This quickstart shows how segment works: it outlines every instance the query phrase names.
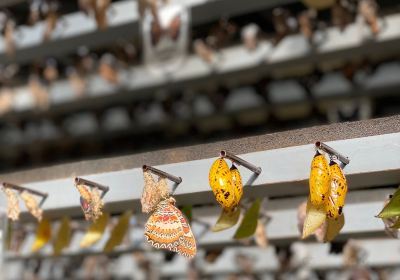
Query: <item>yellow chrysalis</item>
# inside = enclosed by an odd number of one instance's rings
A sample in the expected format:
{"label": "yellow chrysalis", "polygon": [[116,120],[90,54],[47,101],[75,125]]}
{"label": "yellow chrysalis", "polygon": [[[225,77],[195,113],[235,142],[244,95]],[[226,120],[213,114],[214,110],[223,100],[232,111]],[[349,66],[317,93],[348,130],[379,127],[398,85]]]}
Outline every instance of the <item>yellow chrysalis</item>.
{"label": "yellow chrysalis", "polygon": [[235,199],[235,206],[239,204],[240,201],[243,194],[243,186],[241,176],[239,171],[236,166],[232,164],[232,166],[230,169],[231,174],[232,178],[232,182]]}
{"label": "yellow chrysalis", "polygon": [[316,206],[320,206],[326,203],[327,196],[329,191],[331,178],[330,173],[328,162],[325,157],[325,156],[317,152],[312,161],[311,166],[310,178],[309,179],[310,199],[311,203]]}
{"label": "yellow chrysalis", "polygon": [[232,175],[228,166],[225,160],[220,158],[215,161],[211,167],[209,174],[209,183],[218,203],[225,209],[231,209],[235,207],[237,202],[235,198],[235,193],[234,188],[232,182]]}
{"label": "yellow chrysalis", "polygon": [[340,166],[336,163],[332,161],[330,164],[331,184],[328,196],[326,207],[326,211],[329,218],[336,219],[342,214],[343,209],[348,188],[346,179]]}

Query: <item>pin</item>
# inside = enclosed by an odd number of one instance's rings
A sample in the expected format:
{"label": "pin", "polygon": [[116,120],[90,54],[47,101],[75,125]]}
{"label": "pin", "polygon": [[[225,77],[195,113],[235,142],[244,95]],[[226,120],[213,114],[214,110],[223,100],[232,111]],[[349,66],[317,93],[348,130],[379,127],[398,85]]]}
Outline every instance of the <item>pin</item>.
{"label": "pin", "polygon": [[24,191],[28,192],[34,195],[42,197],[42,199],[39,204],[39,207],[41,207],[47,198],[48,196],[48,194],[35,190],[20,186],[16,185],[11,183],[3,182],[3,187],[6,188],[13,189],[21,193]]}
{"label": "pin", "polygon": [[103,198],[108,191],[109,191],[109,187],[107,186],[101,185],[95,182],[84,179],[79,177],[75,177],[75,184],[78,185],[84,185],[91,188],[97,188],[102,191],[101,199],[102,198]]}
{"label": "pin", "polygon": [[180,177],[175,176],[158,169],[155,168],[151,166],[145,165],[144,164],[142,168],[144,172],[145,171],[149,171],[153,173],[154,174],[158,175],[158,176],[167,178],[177,184],[179,184],[182,182],[182,178]]}
{"label": "pin", "polygon": [[336,157],[344,166],[343,167],[347,165],[350,161],[348,157],[346,157],[335,150],[329,146],[319,141],[315,143],[316,148],[323,151],[327,153],[332,157]]}
{"label": "pin", "polygon": [[223,158],[227,158],[239,165],[243,166],[244,167],[257,174],[257,175],[261,174],[262,170],[261,167],[258,167],[246,161],[227,151],[223,150],[220,152],[220,156]]}

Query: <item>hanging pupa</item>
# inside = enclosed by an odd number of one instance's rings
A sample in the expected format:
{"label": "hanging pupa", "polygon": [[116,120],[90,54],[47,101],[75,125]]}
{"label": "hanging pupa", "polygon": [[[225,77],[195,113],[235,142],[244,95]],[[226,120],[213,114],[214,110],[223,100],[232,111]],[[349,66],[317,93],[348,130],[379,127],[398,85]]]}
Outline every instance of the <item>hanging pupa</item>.
{"label": "hanging pupa", "polygon": [[232,179],[232,183],[234,192],[235,205],[238,205],[242,197],[243,193],[243,186],[241,176],[239,171],[237,167],[233,164],[232,165],[230,169]]}
{"label": "hanging pupa", "polygon": [[45,218],[42,218],[37,227],[36,233],[36,237],[31,249],[33,253],[37,252],[38,251],[42,248],[50,241],[51,237],[51,225],[49,220]]}
{"label": "hanging pupa", "polygon": [[340,166],[335,162],[331,161],[329,166],[331,178],[331,184],[330,189],[328,194],[327,205],[327,209],[326,209],[328,217],[332,219],[336,219],[343,214],[343,209],[348,188],[346,179],[342,170]]}
{"label": "hanging pupa", "polygon": [[39,221],[41,221],[43,213],[43,211],[40,207],[39,204],[34,196],[27,191],[23,191],[20,195],[20,196],[24,202],[29,212]]}
{"label": "hanging pupa", "polygon": [[80,199],[81,207],[84,213],[85,219],[88,220],[94,221],[98,219],[102,214],[102,211],[104,204],[103,200],[101,198],[101,194],[99,189],[95,187],[91,188],[82,184],[77,184],[75,185],[78,190],[80,194]]}
{"label": "hanging pupa", "polygon": [[209,183],[212,190],[218,203],[225,209],[232,209],[237,206],[238,201],[235,198],[235,191],[232,182],[232,174],[226,162],[223,158],[218,158],[212,165],[209,174]]}
{"label": "hanging pupa", "polygon": [[309,177],[310,202],[315,206],[320,206],[326,203],[327,197],[329,191],[331,179],[329,165],[327,160],[325,156],[317,151],[317,152],[312,161],[311,166],[310,179]]}
{"label": "hanging pupa", "polygon": [[144,186],[141,199],[142,208],[142,212],[149,213],[153,211],[157,206],[159,202],[169,197],[169,190],[166,177],[159,177],[157,184],[155,181],[149,170],[143,171],[144,181]]}
{"label": "hanging pupa", "polygon": [[123,241],[129,229],[130,221],[132,213],[132,212],[128,210],[123,213],[119,218],[117,223],[112,230],[110,237],[106,243],[104,247],[103,251],[107,253],[111,252],[115,247],[120,245]]}
{"label": "hanging pupa", "polygon": [[13,221],[19,220],[20,210],[18,197],[14,190],[9,189],[7,188],[3,188],[3,192],[4,192],[7,198],[7,216]]}
{"label": "hanging pupa", "polygon": [[90,225],[80,243],[80,247],[82,248],[86,248],[91,246],[98,242],[102,237],[107,226],[107,224],[109,220],[110,215],[107,213],[103,213],[97,220]]}
{"label": "hanging pupa", "polygon": [[72,230],[70,224],[71,222],[69,217],[66,216],[62,218],[62,219],[59,226],[58,231],[55,237],[53,244],[53,252],[54,256],[59,256],[62,252],[62,250],[68,247],[70,243],[72,234]]}

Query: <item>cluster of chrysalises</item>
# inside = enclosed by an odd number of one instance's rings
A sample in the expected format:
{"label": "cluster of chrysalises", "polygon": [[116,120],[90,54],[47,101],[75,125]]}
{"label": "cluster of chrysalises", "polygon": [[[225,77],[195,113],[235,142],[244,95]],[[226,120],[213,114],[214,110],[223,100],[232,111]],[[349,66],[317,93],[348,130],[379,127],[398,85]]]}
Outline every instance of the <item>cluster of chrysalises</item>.
{"label": "cluster of chrysalises", "polygon": [[144,181],[145,183],[141,200],[143,213],[152,213],[145,225],[145,238],[152,246],[158,249],[167,249],[182,255],[187,258],[193,258],[197,251],[196,242],[189,224],[179,209],[175,205],[175,199],[170,196],[166,179],[167,178],[161,177],[159,179],[156,183],[149,171],[144,171]]}
{"label": "cluster of chrysalises", "polygon": [[243,187],[240,172],[233,163],[230,169],[227,163],[223,158],[218,158],[211,167],[209,174],[209,183],[212,190],[217,201],[222,207],[225,210],[229,211],[234,209],[238,206],[240,201],[243,194]]}
{"label": "cluster of chrysalises", "polygon": [[[336,233],[330,235],[336,235],[340,230],[344,223],[343,209],[348,188],[346,179],[342,170],[338,163],[332,159],[329,164],[324,154],[317,152],[312,161],[309,182],[309,191],[310,189],[309,199],[307,203],[307,215],[304,223],[303,232],[303,238],[305,238],[317,230],[322,225],[325,223],[327,234],[330,228],[334,227]],[[329,238],[325,237],[325,240],[329,239],[333,239],[334,236],[330,236]]]}
{"label": "cluster of chrysalises", "polygon": [[[3,191],[7,198],[7,214],[10,219],[14,221],[18,220],[20,215],[19,199],[16,191],[8,188],[2,187]],[[27,191],[21,191],[23,192],[18,192],[20,197],[24,203],[27,209],[31,214],[33,216],[39,221],[42,219],[43,211],[40,207],[39,203],[33,195]]]}

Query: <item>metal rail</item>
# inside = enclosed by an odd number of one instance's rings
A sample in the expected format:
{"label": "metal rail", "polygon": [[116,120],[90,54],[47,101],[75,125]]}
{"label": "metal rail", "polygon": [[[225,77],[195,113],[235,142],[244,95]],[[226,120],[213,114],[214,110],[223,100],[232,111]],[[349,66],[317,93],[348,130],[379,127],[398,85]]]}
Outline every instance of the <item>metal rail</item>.
{"label": "metal rail", "polygon": [[[243,182],[251,181],[253,186],[244,192],[250,197],[259,197],[266,196],[271,197],[306,194],[308,189],[309,164],[312,158],[314,144],[304,145],[265,150],[261,147],[252,147],[261,150],[237,155],[245,160],[256,164],[265,171],[255,178],[253,172],[244,169],[241,173]],[[340,140],[331,142],[318,136],[319,132],[329,128],[321,126],[320,130],[311,127],[312,133],[308,137],[317,137],[352,158],[352,164],[346,167],[345,172],[350,190],[366,187],[398,184],[400,180],[400,160],[396,155],[400,153],[400,132],[359,138]],[[117,212],[132,207],[139,208],[142,189],[142,166],[135,168],[121,168],[121,163],[116,162],[114,171],[100,173],[86,174],[84,178],[110,186],[111,190],[105,200],[107,209],[112,212]],[[165,157],[156,168],[171,174],[183,174],[183,180],[176,192],[180,205],[195,204],[207,201],[209,203],[215,201],[208,183],[208,174],[210,166],[215,158],[206,158],[178,162],[168,163],[169,159]],[[71,187],[71,178],[40,181],[24,184],[29,188],[46,192],[50,194],[44,209],[50,212],[64,211],[64,215],[80,207],[76,202],[78,194]],[[221,143],[192,148],[202,154],[217,150],[221,146],[232,147]],[[157,151],[138,157],[149,162],[149,158],[159,158],[164,154]],[[68,167],[79,171],[80,163]],[[372,120],[368,122],[376,126],[379,122]],[[237,143],[239,147],[250,140],[245,140],[240,145],[240,139]],[[395,130],[400,128],[399,124],[393,123]],[[358,129],[362,129],[363,122],[359,122]],[[298,134],[304,134],[306,130],[298,130]],[[174,157],[174,153],[163,155]],[[333,133],[330,137],[338,137]],[[378,129],[383,132],[383,126]],[[90,163],[96,165],[96,160]],[[297,137],[293,134],[289,137]],[[113,161],[109,159],[108,164]]]}

